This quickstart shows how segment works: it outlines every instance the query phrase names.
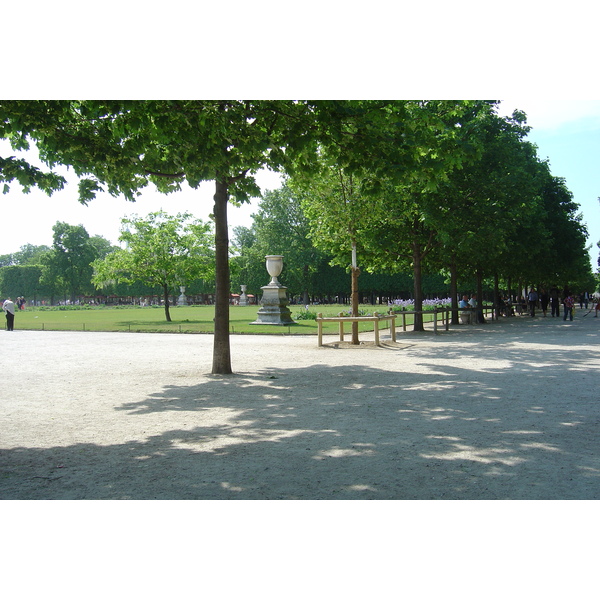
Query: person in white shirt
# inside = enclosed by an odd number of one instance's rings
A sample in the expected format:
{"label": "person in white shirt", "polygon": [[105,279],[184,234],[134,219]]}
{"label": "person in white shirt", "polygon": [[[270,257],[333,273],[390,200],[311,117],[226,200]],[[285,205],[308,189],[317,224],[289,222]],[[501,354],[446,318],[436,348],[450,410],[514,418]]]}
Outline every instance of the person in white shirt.
{"label": "person in white shirt", "polygon": [[3,309],[6,315],[7,329],[9,331],[14,331],[14,325],[15,305],[13,301],[9,297],[4,301],[3,305]]}

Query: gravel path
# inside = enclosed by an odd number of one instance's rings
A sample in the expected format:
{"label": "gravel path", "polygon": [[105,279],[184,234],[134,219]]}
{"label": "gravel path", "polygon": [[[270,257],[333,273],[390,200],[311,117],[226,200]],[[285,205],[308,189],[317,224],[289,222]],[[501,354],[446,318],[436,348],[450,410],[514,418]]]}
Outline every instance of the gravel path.
{"label": "gravel path", "polygon": [[397,343],[380,349],[365,343],[358,348],[316,347],[316,337],[231,336],[233,376],[208,375],[212,362],[212,336],[155,334],[0,331],[4,369],[0,391],[0,499],[600,499],[600,459],[598,441],[600,422],[598,341],[600,320],[579,311],[572,323],[561,319],[517,317],[479,326],[457,326],[447,333],[399,333]]}

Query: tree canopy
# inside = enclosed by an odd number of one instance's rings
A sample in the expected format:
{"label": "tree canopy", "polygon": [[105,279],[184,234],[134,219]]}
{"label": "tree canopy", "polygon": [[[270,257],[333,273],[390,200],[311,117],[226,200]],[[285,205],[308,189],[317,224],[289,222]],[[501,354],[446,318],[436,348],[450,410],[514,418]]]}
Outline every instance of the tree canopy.
{"label": "tree canopy", "polygon": [[99,256],[97,248],[92,242],[86,229],[81,225],[73,225],[63,222],[57,222],[53,228],[53,245],[51,251],[42,257],[42,262],[44,266],[42,281],[59,291],[61,288],[66,290],[72,302],[75,302],[77,296],[83,293],[88,293],[92,291],[91,281],[92,273],[91,263]]}

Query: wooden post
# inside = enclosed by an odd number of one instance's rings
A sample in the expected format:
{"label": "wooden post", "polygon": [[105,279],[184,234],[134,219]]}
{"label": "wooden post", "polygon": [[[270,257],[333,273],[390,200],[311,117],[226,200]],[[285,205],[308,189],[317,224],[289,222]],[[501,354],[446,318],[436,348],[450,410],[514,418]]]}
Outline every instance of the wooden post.
{"label": "wooden post", "polygon": [[433,316],[434,322],[434,334],[438,335],[437,334],[437,310],[438,309],[434,308],[434,312]]}
{"label": "wooden post", "polygon": [[[339,335],[340,341],[344,341],[344,323],[345,322],[341,321],[339,323]],[[338,312],[338,317],[343,317],[344,312],[340,312],[339,314]]]}
{"label": "wooden post", "polygon": [[[352,300],[352,317],[359,317],[359,310],[358,279],[360,270],[353,263],[352,270],[352,288],[351,292]],[[351,323],[352,331],[352,344],[359,345],[359,324],[356,320]],[[356,249],[354,244],[353,249],[353,261],[356,261]]]}
{"label": "wooden post", "polygon": [[392,342],[396,342],[396,336],[395,323],[396,317],[394,314],[391,319],[391,323],[390,327],[391,335]]}
{"label": "wooden post", "polygon": [[318,345],[320,348],[323,344],[322,343],[322,325],[323,325],[321,320],[322,318],[322,313],[318,313],[317,315],[318,335]]}

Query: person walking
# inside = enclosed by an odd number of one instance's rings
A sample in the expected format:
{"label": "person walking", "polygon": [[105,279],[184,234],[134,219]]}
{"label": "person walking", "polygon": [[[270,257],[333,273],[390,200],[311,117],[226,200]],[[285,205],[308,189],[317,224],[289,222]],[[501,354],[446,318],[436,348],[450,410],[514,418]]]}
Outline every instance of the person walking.
{"label": "person walking", "polygon": [[3,305],[3,309],[5,313],[6,317],[6,326],[8,331],[13,331],[14,327],[15,305],[9,296],[4,302]]}

